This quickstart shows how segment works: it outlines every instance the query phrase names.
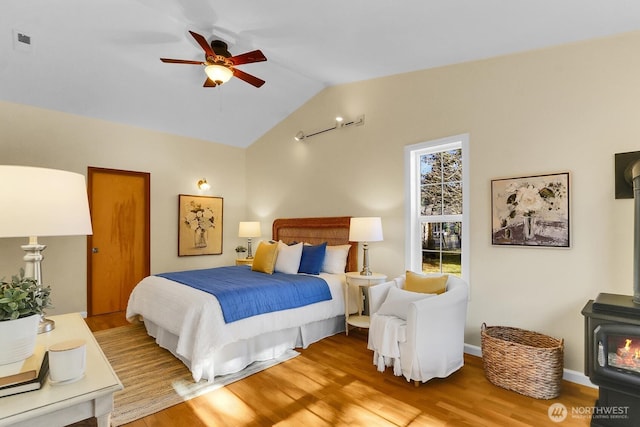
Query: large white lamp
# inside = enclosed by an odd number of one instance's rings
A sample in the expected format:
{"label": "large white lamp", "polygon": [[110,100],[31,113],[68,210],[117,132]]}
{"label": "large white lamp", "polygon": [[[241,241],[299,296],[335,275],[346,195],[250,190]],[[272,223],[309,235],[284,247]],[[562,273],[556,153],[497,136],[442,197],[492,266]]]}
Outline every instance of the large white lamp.
{"label": "large white lamp", "polygon": [[248,252],[247,259],[252,259],[253,257],[252,253],[251,240],[252,237],[259,237],[261,234],[260,222],[256,222],[250,221],[252,222],[240,222],[239,225],[239,234],[238,232],[239,237],[244,237],[248,239]]}
{"label": "large white lamp", "polygon": [[[43,259],[42,252],[47,246],[38,243],[38,236],[91,235],[92,230],[85,179],[83,175],[66,171],[33,167],[0,165],[0,200],[4,207],[0,211],[0,237],[29,237],[28,244],[20,246],[26,253],[23,259],[26,263],[24,276],[34,278],[39,286],[43,286],[41,263]],[[39,328],[39,333],[54,329],[54,322],[42,317]]]}
{"label": "large white lamp", "polygon": [[383,241],[383,235],[380,217],[360,217],[358,218],[351,218],[350,220],[349,241],[363,242],[363,267],[360,273],[361,275],[368,276],[373,275],[369,267],[368,248],[368,242],[379,241]]}

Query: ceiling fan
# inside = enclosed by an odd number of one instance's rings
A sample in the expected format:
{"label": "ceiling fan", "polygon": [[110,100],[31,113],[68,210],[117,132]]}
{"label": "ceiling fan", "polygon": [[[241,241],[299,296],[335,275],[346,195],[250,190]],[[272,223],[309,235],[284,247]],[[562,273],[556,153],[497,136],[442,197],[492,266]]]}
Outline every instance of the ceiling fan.
{"label": "ceiling fan", "polygon": [[224,83],[234,76],[258,88],[263,85],[265,81],[234,67],[238,65],[250,63],[266,61],[267,59],[260,50],[256,50],[238,55],[234,56],[230,54],[226,43],[220,40],[213,40],[210,45],[203,36],[190,30],[189,32],[205,52],[205,61],[185,60],[178,59],[160,58],[161,62],[170,63],[201,65],[205,66],[205,71],[207,78],[204,83],[203,87],[215,87]]}

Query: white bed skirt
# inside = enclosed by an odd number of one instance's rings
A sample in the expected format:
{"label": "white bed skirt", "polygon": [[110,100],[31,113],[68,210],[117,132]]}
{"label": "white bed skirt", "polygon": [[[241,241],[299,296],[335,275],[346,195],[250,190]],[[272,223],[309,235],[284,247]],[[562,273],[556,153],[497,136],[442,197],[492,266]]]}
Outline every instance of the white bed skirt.
{"label": "white bed skirt", "polygon": [[[273,359],[281,355],[290,349],[299,348],[306,348],[311,344],[327,337],[343,332],[345,328],[345,319],[343,315],[306,324],[301,326],[263,334],[252,338],[234,342],[227,345],[210,357],[203,371],[203,378],[211,382],[215,376],[224,375],[240,371],[253,362]],[[177,354],[178,337],[152,322],[145,319],[144,324],[149,335],[155,338],[157,344],[168,350],[191,370],[191,361]]]}

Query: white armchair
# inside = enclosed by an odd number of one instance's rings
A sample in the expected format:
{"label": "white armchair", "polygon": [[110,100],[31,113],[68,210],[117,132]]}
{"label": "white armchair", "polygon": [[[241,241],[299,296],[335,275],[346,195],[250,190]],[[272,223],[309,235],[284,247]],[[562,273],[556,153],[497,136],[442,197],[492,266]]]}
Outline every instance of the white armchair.
{"label": "white armchair", "polygon": [[[406,310],[406,321],[399,318],[385,319],[392,316],[381,316],[376,319],[377,313],[392,287],[403,289],[405,278],[401,277],[369,288],[369,303],[371,318],[371,327],[369,331],[369,343],[368,348],[374,350],[374,362],[380,371],[385,369],[380,365],[383,359],[386,366],[394,366],[395,375],[403,375],[409,381],[414,380],[416,386],[435,377],[444,378],[464,366],[464,335],[467,310],[468,284],[458,277],[449,275],[444,293],[408,303]],[[384,354],[384,349],[375,347],[380,345],[380,334],[385,335],[384,340],[388,345],[389,335],[393,336],[392,340],[398,340],[394,358]],[[392,321],[385,324],[385,320]]]}

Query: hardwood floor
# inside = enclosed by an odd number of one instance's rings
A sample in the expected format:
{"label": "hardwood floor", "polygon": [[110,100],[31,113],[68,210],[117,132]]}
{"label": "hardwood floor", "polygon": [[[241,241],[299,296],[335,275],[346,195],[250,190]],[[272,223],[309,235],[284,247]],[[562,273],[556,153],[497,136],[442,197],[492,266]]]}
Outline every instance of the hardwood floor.
{"label": "hardwood floor", "polygon": [[[589,410],[595,402],[598,390],[563,381],[560,398],[549,400],[536,400],[492,385],[485,379],[481,358],[465,355],[465,367],[445,379],[435,379],[416,387],[401,377],[395,377],[389,369],[383,373],[377,372],[372,362],[372,352],[366,349],[366,331],[350,331],[349,337],[341,334],[323,340],[299,351],[301,355],[286,362],[207,394],[130,423],[126,427],[233,426],[497,426],[589,426],[589,418],[578,414]],[[127,324],[123,314],[88,318],[87,322],[93,331]],[[567,418],[560,423],[552,422],[548,415],[549,407],[555,403],[561,403],[567,409]]]}

